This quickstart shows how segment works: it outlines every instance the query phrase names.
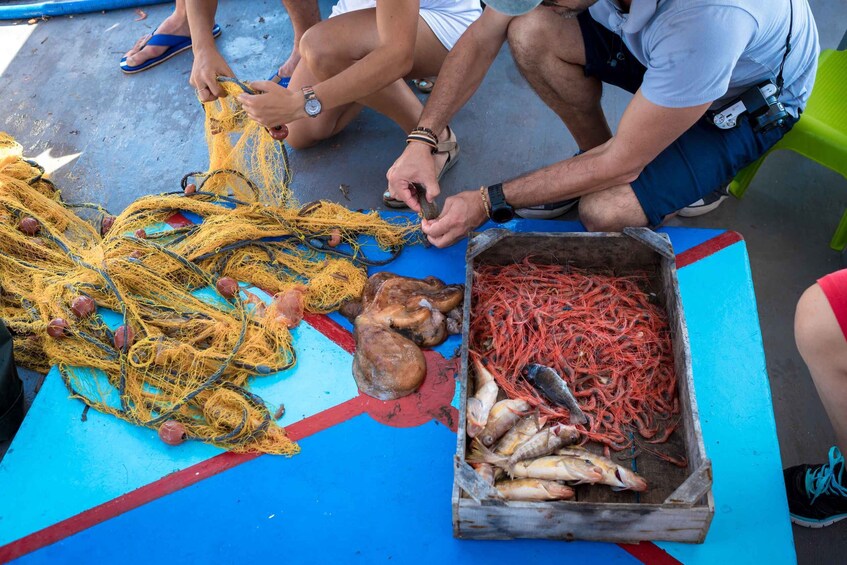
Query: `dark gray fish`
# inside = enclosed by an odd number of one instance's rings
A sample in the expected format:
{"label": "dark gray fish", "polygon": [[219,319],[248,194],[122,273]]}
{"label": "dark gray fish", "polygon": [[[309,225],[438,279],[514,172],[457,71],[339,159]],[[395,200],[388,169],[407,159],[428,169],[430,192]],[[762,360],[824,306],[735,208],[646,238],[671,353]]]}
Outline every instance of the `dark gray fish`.
{"label": "dark gray fish", "polygon": [[528,364],[522,372],[524,378],[531,384],[547,399],[554,404],[569,409],[571,424],[584,424],[588,421],[566,383],[556,371],[550,367],[538,364]]}

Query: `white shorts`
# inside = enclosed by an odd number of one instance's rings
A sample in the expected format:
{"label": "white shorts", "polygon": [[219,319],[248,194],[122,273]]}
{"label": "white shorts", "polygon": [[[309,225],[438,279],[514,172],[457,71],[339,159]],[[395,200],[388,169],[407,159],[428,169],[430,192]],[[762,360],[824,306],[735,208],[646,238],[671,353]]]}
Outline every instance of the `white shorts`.
{"label": "white shorts", "polygon": [[[482,11],[479,0],[420,0],[420,15],[446,49],[450,50],[470,24],[478,18]],[[376,7],[376,0],[341,0],[333,7],[330,17],[334,17],[348,12]]]}

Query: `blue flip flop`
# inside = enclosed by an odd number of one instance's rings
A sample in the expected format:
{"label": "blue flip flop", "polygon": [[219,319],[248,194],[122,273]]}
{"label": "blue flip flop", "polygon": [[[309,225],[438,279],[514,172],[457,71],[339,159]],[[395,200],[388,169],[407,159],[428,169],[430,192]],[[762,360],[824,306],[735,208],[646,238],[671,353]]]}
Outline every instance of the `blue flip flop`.
{"label": "blue flip flop", "polygon": [[[149,59],[140,65],[134,66],[127,65],[126,57],[122,58],[120,64],[121,70],[126,74],[132,74],[141,72],[162,63],[178,54],[191,48],[192,42],[190,36],[183,36],[163,34],[156,34],[155,29],[145,46],[167,46],[166,51],[159,56]],[[216,23],[212,29],[213,37],[217,38],[221,33],[221,27]]]}
{"label": "blue flip flop", "polygon": [[276,70],[267,80],[278,84],[284,88],[288,87],[291,77],[280,77]]}

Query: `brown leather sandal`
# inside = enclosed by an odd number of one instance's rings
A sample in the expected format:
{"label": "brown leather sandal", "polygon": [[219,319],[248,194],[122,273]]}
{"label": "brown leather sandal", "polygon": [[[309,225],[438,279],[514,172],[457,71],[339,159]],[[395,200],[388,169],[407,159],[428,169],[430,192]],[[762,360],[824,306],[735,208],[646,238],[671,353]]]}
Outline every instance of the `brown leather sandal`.
{"label": "brown leather sandal", "polygon": [[[447,139],[438,143],[436,154],[447,153],[447,159],[439,172],[437,176],[437,180],[441,180],[444,175],[456,163],[459,153],[459,146],[454,132],[449,125],[446,127],[448,134]],[[385,206],[397,209],[404,209],[408,206],[401,200],[392,198],[388,190],[383,193],[383,202]]]}

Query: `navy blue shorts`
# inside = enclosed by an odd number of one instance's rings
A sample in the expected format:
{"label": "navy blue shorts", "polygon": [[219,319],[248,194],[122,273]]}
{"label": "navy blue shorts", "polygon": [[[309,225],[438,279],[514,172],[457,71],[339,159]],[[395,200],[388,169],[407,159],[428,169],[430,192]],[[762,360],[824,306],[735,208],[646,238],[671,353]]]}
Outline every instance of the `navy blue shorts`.
{"label": "navy blue shorts", "polygon": [[[704,117],[683,134],[649,164],[631,185],[651,227],[659,225],[667,215],[677,211],[726,186],[740,170],[756,160],[775,144],[797,121],[789,118],[785,126],[757,133],[743,114],[737,126],[728,130],[719,129]],[[585,11],[578,16],[586,54],[585,74],[634,93],[640,88],[646,69],[625,46],[620,37],[597,22]]]}

